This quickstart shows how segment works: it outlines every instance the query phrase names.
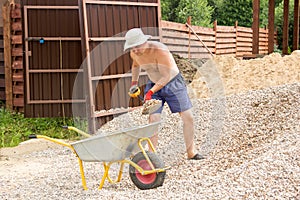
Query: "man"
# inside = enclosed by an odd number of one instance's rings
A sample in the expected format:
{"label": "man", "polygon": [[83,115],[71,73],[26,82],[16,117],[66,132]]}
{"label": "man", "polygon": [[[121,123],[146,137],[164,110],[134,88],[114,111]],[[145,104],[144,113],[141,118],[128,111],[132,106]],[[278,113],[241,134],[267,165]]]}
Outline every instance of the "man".
{"label": "man", "polygon": [[[152,36],[148,35],[145,35],[140,28],[133,28],[126,33],[125,37],[126,41],[124,47],[124,51],[130,49],[130,55],[133,61],[132,66],[132,87],[137,85],[139,76],[141,69],[145,70],[150,80],[149,81],[145,88],[145,93],[144,100],[146,101],[152,99],[158,99],[162,101],[162,107],[155,112],[149,115],[149,122],[152,123],[161,120],[161,113],[165,102],[167,103],[172,113],[179,113],[183,122],[183,131],[187,154],[188,159],[200,160],[204,158],[199,154],[195,153],[194,146],[194,123],[193,116],[191,111],[192,105],[187,93],[186,85],[180,73],[173,56],[165,45],[159,42],[147,40]],[[158,136],[155,132],[152,138],[151,136],[151,141],[155,147],[158,145]]]}

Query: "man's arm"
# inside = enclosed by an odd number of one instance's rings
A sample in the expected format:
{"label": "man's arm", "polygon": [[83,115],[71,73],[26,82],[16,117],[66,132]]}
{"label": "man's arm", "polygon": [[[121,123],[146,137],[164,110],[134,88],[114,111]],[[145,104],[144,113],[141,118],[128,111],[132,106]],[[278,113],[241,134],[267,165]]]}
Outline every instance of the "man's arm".
{"label": "man's arm", "polygon": [[136,62],[133,56],[131,55],[133,61],[131,70],[132,74],[132,85],[137,85],[139,77],[139,76],[141,69],[140,67]]}
{"label": "man's arm", "polygon": [[132,74],[132,77],[131,86],[128,93],[130,97],[131,97],[135,98],[139,96],[140,92],[140,88],[137,86],[140,72],[141,69],[133,59],[133,61],[131,70]]}

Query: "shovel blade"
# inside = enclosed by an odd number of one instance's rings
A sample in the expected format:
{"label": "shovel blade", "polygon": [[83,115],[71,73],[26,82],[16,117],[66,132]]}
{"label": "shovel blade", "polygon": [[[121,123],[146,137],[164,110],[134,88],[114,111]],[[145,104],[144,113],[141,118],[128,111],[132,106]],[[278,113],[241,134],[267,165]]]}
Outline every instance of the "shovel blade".
{"label": "shovel blade", "polygon": [[150,114],[151,114],[158,110],[162,105],[162,101],[158,100],[153,100],[155,101],[149,102],[152,100],[147,101],[145,104],[144,102],[142,113],[143,115]]}

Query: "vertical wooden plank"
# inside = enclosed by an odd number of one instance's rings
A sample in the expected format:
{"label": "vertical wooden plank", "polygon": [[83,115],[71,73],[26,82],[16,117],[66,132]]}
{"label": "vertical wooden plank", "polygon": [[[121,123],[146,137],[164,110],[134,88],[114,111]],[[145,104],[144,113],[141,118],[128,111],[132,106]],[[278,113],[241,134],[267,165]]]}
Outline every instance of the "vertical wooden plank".
{"label": "vertical wooden plank", "polygon": [[133,24],[133,27],[128,28],[128,30],[132,28],[141,27],[140,23],[139,22],[139,16],[140,18],[139,13],[139,8],[137,7],[132,7],[132,11],[129,12],[133,12],[128,16],[131,16],[132,14],[133,18],[132,22],[128,23],[131,24]]}
{"label": "vertical wooden plank", "polygon": [[163,39],[162,34],[162,27],[161,20],[162,22],[161,9],[161,0],[157,0],[158,6],[157,10],[158,18],[157,17],[158,23],[158,31],[157,35],[158,33],[160,40],[161,43],[162,41],[162,37]]}
{"label": "vertical wooden plank", "polygon": [[3,32],[4,46],[4,50],[5,80],[5,88],[6,104],[6,108],[12,111],[13,107],[13,97],[12,78],[12,72],[11,68],[12,64],[11,57],[11,36],[10,25],[11,21],[10,14],[11,9],[9,1],[8,1],[3,5],[2,9],[3,19]]}
{"label": "vertical wooden plank", "polygon": [[253,32],[252,45],[252,54],[258,54],[259,52],[259,20],[260,4],[260,0],[253,0],[253,21],[252,28]]}
{"label": "vertical wooden plank", "polygon": [[[29,70],[30,64],[28,63],[32,63],[31,51],[28,50],[31,49],[32,49],[32,43],[28,43],[30,42],[27,40],[25,40],[25,45],[24,43],[25,49],[25,54],[24,52],[25,60],[24,58],[25,64],[24,62],[25,68],[25,96],[24,100],[26,105],[25,108],[25,115],[26,117],[30,117],[34,116],[35,110],[36,109],[32,106],[28,106],[28,104],[32,98],[32,97],[34,90],[32,90],[32,87],[34,86],[30,86],[30,83],[34,80],[33,75],[30,75]],[[26,6],[24,6],[23,13],[24,20],[23,18],[24,24],[24,33],[23,31],[24,38],[28,38],[29,34],[29,30],[30,30],[28,22],[32,19],[32,15],[28,10]],[[29,46],[30,44],[31,48],[29,48]]]}
{"label": "vertical wooden plank", "polygon": [[217,20],[215,20],[213,24],[213,29],[215,33],[215,45],[214,46],[215,50],[215,54],[216,56],[218,52],[217,51],[217,47],[216,49],[217,43],[217,39],[218,41],[217,36]]}
{"label": "vertical wooden plank", "polygon": [[[111,5],[105,5],[104,14],[105,12],[105,22],[103,22],[103,23],[105,27],[106,35],[105,37],[109,37],[113,36],[113,23],[114,17],[112,11],[113,11]],[[111,92],[113,87],[112,84],[112,80],[103,80],[104,84],[104,93],[97,95],[101,95],[103,96],[104,104],[104,106],[103,104],[105,110],[109,110],[111,107]],[[114,63],[109,63],[109,61],[113,55],[113,42],[105,42],[106,49],[105,52],[107,54],[103,58],[105,61],[106,59],[105,66],[102,67],[105,67],[107,70],[107,75],[109,75],[113,74]],[[101,56],[102,54],[104,52],[101,52]]]}
{"label": "vertical wooden plank", "polygon": [[98,10],[101,8],[94,6],[96,5],[91,4],[86,6],[87,12],[87,23],[90,25],[88,26],[89,36],[87,37],[99,37],[101,34],[101,28],[98,24],[100,20],[93,20],[96,19],[104,19],[99,16],[99,13],[102,13]]}
{"label": "vertical wooden plank", "polygon": [[293,35],[293,50],[295,50],[299,49],[299,0],[294,0],[294,24],[293,28],[294,26]]}
{"label": "vertical wooden plank", "polygon": [[284,0],[284,13],[283,30],[283,34],[282,49],[283,47],[282,52],[285,55],[289,54],[288,53],[288,36],[289,22],[288,18],[289,14],[289,0]]}
{"label": "vertical wooden plank", "polygon": [[[130,22],[127,21],[128,15],[128,8],[124,9],[121,6],[120,11],[120,16],[124,16],[122,17],[121,18],[121,30],[125,33],[121,33],[124,37],[127,31],[130,27]],[[131,70],[131,67],[132,61],[129,55],[129,53],[127,50],[122,56],[122,61],[123,71],[128,72],[132,71]],[[123,89],[127,91],[130,86],[131,82],[131,78],[129,78],[124,81]],[[136,100],[132,98],[131,99],[128,106],[134,107],[132,106],[136,105],[138,104],[134,102],[138,100]],[[125,41],[121,43],[123,44],[122,45],[121,47],[123,50]],[[128,96],[125,97],[128,99]],[[127,17],[124,17],[125,16]]]}
{"label": "vertical wooden plank", "polygon": [[235,47],[236,45],[235,50],[235,55],[237,58],[238,52],[238,21],[235,21],[235,32],[236,38]]}
{"label": "vertical wooden plank", "polygon": [[[149,27],[148,25],[148,21],[149,23],[150,19],[148,19],[148,15],[147,11],[148,9],[147,7],[139,6],[138,8],[137,6],[138,14],[138,27],[142,27],[141,28],[145,27]],[[146,34],[148,34],[147,32]]]}
{"label": "vertical wooden plank", "polygon": [[79,23],[80,31],[81,41],[81,45],[82,49],[81,47],[82,60],[84,60],[86,57],[85,45],[86,43],[85,39],[86,39],[85,33],[85,29],[81,27],[84,27],[84,21],[85,17],[84,19],[83,6],[83,2],[82,0],[78,0],[78,4],[79,8],[78,10],[79,16]]}
{"label": "vertical wooden plank", "polygon": [[275,0],[269,0],[269,5],[268,24],[269,33],[268,38],[268,52],[269,54],[273,52],[274,50],[274,25],[275,9]]}
{"label": "vertical wooden plank", "polygon": [[95,105],[93,95],[93,87],[91,77],[92,76],[90,56],[89,41],[89,31],[88,26],[87,11],[87,7],[86,2],[87,1],[83,0],[81,5],[83,6],[78,9],[82,9],[83,19],[83,26],[85,38],[85,46],[86,64],[85,75],[87,80],[87,84],[85,88],[87,88],[87,93],[86,91],[87,97],[87,115],[89,123],[88,124],[89,133],[95,133],[96,127],[95,120],[93,117],[95,110]]}
{"label": "vertical wooden plank", "polygon": [[[125,79],[121,78],[120,79],[116,79],[115,81],[111,80],[111,86],[113,86],[111,92],[111,101],[112,107],[122,107],[120,106],[126,107],[125,102],[126,96],[124,92],[128,90],[126,89],[128,88],[120,89],[120,87],[124,88],[124,80]],[[122,58],[118,56],[121,55],[123,51],[123,49],[120,44],[124,44],[122,42],[118,41],[114,42],[112,42],[113,50],[112,54],[114,59],[114,64],[112,67],[112,72],[113,74],[126,73],[121,67],[122,63],[121,64]],[[121,26],[120,6],[115,6],[113,7],[112,8],[112,16],[111,16],[113,23],[113,36],[120,36]],[[115,98],[117,94],[118,98]],[[123,84],[120,83],[122,82]]]}
{"label": "vertical wooden plank", "polygon": [[[189,28],[189,32],[188,47],[188,58],[190,59],[191,56],[190,55],[191,41],[191,31]],[[190,26],[191,25],[191,21],[192,17],[190,15],[187,20],[187,22]]]}

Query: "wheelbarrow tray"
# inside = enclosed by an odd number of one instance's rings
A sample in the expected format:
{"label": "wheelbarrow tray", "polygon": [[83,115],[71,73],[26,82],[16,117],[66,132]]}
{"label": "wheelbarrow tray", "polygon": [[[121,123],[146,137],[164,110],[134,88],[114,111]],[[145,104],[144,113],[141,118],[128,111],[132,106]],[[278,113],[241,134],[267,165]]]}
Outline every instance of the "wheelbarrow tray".
{"label": "wheelbarrow tray", "polygon": [[96,161],[105,162],[112,162],[125,159],[136,153],[139,149],[138,143],[138,139],[143,138],[147,138],[151,137],[158,127],[161,122],[155,122],[150,124],[129,128],[113,132],[109,134],[101,135],[97,135],[72,143],[71,143],[76,153],[80,159],[86,162],[98,162]]}

